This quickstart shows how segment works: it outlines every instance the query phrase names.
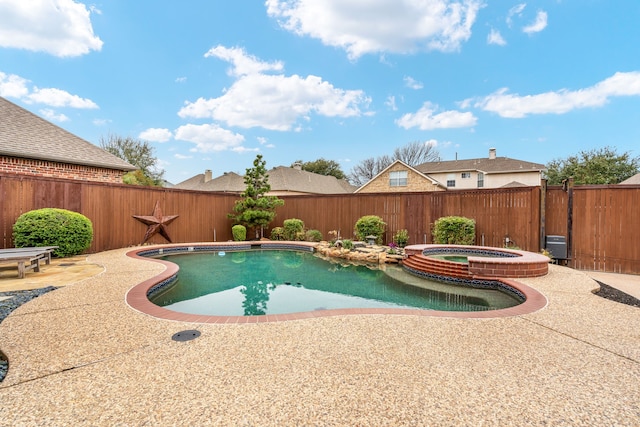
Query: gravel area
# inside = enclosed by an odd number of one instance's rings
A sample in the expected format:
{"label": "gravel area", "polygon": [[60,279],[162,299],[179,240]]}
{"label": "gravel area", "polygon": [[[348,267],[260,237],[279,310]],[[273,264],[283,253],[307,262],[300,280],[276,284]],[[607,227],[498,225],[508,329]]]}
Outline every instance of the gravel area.
{"label": "gravel area", "polygon": [[624,304],[640,308],[640,300],[626,293],[619,290],[599,281],[595,281],[600,285],[600,290],[595,293],[597,295],[603,298],[607,299]]}

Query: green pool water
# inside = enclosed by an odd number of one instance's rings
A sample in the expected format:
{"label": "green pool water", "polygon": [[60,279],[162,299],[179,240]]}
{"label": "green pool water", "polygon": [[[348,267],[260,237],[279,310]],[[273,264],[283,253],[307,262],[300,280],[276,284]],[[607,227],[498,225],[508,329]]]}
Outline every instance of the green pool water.
{"label": "green pool water", "polygon": [[468,264],[468,259],[466,255],[454,254],[430,254],[429,257],[449,261],[461,263]]}
{"label": "green pool water", "polygon": [[387,267],[383,270],[360,265],[340,264],[328,261],[309,252],[280,250],[251,250],[249,251],[171,255],[161,258],[177,264],[180,268],[176,282],[150,296],[150,300],[155,304],[177,312],[206,315],[247,316],[252,315],[279,314],[341,308],[412,308],[453,311],[475,311],[499,309],[517,305],[521,302],[508,293],[497,290],[474,289],[470,287],[433,282],[407,274],[400,267]]}

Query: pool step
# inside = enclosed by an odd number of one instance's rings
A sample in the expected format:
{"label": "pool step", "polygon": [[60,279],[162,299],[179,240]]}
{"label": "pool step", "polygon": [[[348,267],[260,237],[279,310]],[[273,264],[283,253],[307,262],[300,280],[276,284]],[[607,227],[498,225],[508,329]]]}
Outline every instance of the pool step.
{"label": "pool step", "polygon": [[458,278],[469,278],[472,276],[469,271],[468,265],[466,264],[437,259],[425,256],[421,254],[412,254],[403,260],[402,264],[407,267],[416,270],[438,275],[441,275]]}

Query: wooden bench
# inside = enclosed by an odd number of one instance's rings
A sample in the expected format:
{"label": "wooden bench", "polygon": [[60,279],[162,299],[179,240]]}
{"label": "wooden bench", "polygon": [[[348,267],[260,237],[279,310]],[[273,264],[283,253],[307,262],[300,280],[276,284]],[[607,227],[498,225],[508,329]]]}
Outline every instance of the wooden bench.
{"label": "wooden bench", "polygon": [[50,246],[48,247],[13,248],[7,249],[0,249],[0,263],[10,263],[17,262],[18,268],[18,278],[24,278],[26,271],[31,270],[38,272],[40,271],[40,261],[44,260],[46,264],[50,264],[52,252],[58,247],[56,246]]}

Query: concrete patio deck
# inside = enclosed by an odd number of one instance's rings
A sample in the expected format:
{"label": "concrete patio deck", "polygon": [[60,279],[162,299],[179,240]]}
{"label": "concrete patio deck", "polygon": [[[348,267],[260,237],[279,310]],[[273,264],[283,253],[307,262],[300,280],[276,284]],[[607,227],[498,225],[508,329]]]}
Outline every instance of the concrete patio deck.
{"label": "concrete patio deck", "polygon": [[[496,319],[463,319],[393,315],[353,315],[259,324],[200,324],[160,320],[133,310],[125,304],[125,294],[132,286],[161,272],[163,265],[127,257],[125,249],[90,255],[87,262],[103,266],[105,271],[42,296],[20,307],[0,324],[0,347],[11,361],[8,375],[0,385],[0,426],[43,425],[377,425],[497,425],[637,426],[640,416],[640,309],[609,301],[592,294],[598,285],[584,273],[551,264],[548,277],[518,280],[541,291],[549,300],[548,306],[532,314]],[[202,336],[189,342],[172,342],[173,333],[196,328]]]}

